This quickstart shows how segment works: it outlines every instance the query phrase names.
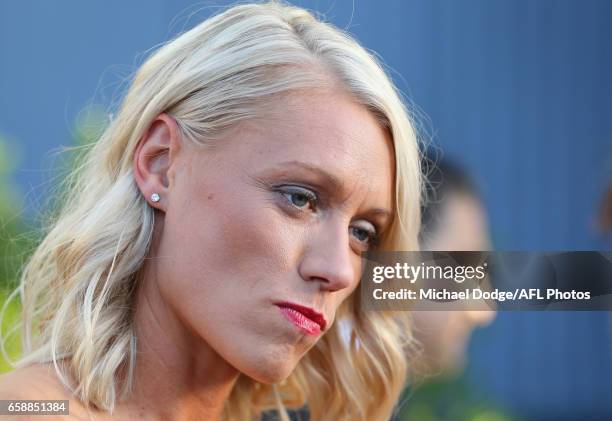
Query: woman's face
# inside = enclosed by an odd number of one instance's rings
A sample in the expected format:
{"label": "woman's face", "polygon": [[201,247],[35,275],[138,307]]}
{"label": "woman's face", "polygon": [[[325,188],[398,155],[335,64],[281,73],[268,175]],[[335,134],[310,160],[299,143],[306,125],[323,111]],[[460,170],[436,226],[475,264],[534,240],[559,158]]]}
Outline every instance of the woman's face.
{"label": "woman's face", "polygon": [[[267,117],[242,124],[226,133],[211,149],[193,147],[184,142],[168,173],[168,189],[157,251],[157,270],[163,299],[186,327],[237,370],[261,382],[277,382],[287,377],[301,358],[332,325],[337,308],[357,287],[360,276],[360,253],[373,247],[374,236],[381,234],[390,224],[394,207],[394,159],[391,140],[368,110],[343,94],[292,94],[283,99]],[[322,317],[310,313],[297,305],[310,308]]]}

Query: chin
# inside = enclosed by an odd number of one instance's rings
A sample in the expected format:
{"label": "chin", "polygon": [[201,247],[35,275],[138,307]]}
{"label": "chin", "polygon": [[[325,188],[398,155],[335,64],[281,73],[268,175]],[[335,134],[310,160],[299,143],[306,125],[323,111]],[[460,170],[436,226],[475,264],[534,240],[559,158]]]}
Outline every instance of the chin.
{"label": "chin", "polygon": [[255,380],[263,384],[273,384],[281,382],[287,379],[293,371],[297,364],[297,361],[286,356],[281,357],[272,356],[267,358],[263,357],[257,361],[253,362],[250,367],[246,367],[242,370],[242,373]]}
{"label": "chin", "polygon": [[245,373],[250,377],[259,382],[265,384],[273,384],[281,382],[287,379],[292,372],[295,366],[287,367],[284,365],[276,364],[276,366],[260,366],[258,367],[250,373]]}

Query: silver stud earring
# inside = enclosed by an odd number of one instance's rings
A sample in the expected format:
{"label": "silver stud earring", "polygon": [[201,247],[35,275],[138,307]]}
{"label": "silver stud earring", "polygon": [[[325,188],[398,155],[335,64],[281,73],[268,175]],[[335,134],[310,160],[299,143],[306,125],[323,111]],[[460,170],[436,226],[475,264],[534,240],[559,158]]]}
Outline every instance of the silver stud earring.
{"label": "silver stud earring", "polygon": [[155,193],[153,193],[150,198],[151,198],[152,202],[159,202],[160,198],[159,194]]}

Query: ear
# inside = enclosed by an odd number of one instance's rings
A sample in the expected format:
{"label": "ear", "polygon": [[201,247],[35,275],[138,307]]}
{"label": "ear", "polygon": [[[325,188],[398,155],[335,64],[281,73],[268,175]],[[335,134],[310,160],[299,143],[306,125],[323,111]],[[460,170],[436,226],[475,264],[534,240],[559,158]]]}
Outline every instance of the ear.
{"label": "ear", "polygon": [[[176,120],[167,114],[162,113],[152,122],[149,128],[140,139],[134,153],[133,162],[133,172],[136,183],[149,204],[153,207],[166,211],[171,191],[173,165],[176,165],[176,158],[181,148],[181,136]],[[160,198],[156,203],[150,198],[153,193],[157,193]]]}

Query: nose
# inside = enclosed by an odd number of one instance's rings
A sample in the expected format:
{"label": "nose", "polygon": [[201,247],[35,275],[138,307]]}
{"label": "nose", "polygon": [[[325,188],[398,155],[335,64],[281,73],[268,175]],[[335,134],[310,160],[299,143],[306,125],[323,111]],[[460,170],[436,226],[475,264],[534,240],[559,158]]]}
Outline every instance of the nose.
{"label": "nose", "polygon": [[307,244],[298,269],[301,276],[304,280],[319,282],[321,290],[332,291],[338,291],[350,287],[357,282],[358,273],[360,262],[359,257],[354,254],[350,247],[348,225],[338,221],[327,224],[321,224],[315,229],[309,232]]}

